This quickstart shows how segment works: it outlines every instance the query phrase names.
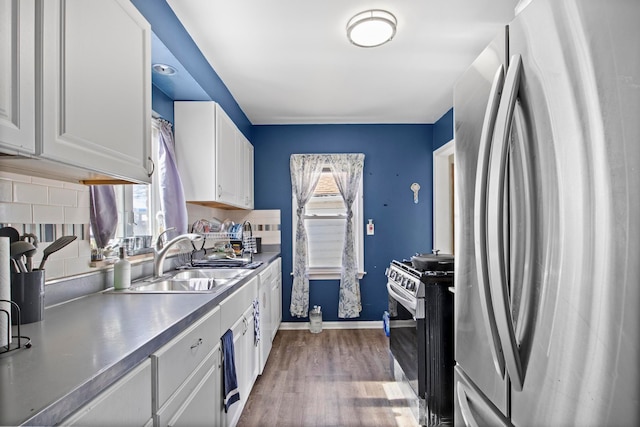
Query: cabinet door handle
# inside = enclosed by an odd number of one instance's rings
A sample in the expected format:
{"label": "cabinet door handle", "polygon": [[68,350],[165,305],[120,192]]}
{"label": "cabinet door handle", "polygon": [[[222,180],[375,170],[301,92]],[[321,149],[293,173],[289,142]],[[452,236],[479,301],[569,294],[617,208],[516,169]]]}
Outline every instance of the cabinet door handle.
{"label": "cabinet door handle", "polygon": [[203,339],[201,338],[199,338],[197,342],[189,347],[192,349],[196,348],[201,345],[203,344]]}
{"label": "cabinet door handle", "polygon": [[248,329],[248,322],[246,318],[246,317],[243,316],[244,329],[242,334],[245,335]]}
{"label": "cabinet door handle", "polygon": [[148,177],[151,177],[153,174],[155,170],[155,164],[152,158],[149,155],[148,160],[151,165],[151,172],[148,173]]}

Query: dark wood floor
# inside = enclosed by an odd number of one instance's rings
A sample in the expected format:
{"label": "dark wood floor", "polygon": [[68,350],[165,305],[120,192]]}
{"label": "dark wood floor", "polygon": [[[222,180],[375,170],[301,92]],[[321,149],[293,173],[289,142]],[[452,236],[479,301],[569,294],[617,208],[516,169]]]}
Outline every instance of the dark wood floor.
{"label": "dark wood floor", "polygon": [[398,386],[393,380],[389,362],[388,341],[382,330],[373,329],[355,330],[325,330],[318,334],[312,334],[306,330],[282,330],[277,333],[264,373],[257,380],[238,424],[239,427],[257,426],[300,427],[315,426],[320,427],[341,426],[415,427],[416,423],[407,402],[400,394]]}

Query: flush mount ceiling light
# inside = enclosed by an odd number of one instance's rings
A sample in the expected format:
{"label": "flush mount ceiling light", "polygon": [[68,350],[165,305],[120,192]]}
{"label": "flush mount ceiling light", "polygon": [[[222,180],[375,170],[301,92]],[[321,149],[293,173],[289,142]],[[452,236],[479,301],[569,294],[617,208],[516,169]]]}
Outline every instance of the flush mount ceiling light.
{"label": "flush mount ceiling light", "polygon": [[170,76],[168,75],[173,75],[177,72],[175,68],[169,65],[157,63],[158,64],[153,64],[152,69],[156,72],[160,74]]}
{"label": "flush mount ceiling light", "polygon": [[347,36],[351,43],[360,47],[376,47],[384,44],[393,39],[396,32],[397,20],[395,16],[388,11],[377,9],[372,9],[357,14],[349,20],[346,28],[347,32]]}

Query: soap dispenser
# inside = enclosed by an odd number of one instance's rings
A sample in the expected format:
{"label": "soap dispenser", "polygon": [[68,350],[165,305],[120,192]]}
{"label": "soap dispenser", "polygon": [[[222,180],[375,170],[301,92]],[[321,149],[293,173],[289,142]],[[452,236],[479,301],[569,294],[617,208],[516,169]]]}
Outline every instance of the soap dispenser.
{"label": "soap dispenser", "polygon": [[125,289],[130,287],[131,283],[131,264],[127,259],[125,249],[124,247],[120,247],[119,258],[114,265],[114,289]]}

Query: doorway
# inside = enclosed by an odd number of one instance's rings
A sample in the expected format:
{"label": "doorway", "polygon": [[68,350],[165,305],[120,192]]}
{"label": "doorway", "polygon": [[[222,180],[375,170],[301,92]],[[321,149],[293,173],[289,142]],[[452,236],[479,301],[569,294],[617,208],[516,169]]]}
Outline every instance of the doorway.
{"label": "doorway", "polygon": [[455,254],[455,201],[454,189],[455,169],[454,139],[433,152],[433,180],[434,184],[433,195],[433,249],[440,250],[441,253]]}

